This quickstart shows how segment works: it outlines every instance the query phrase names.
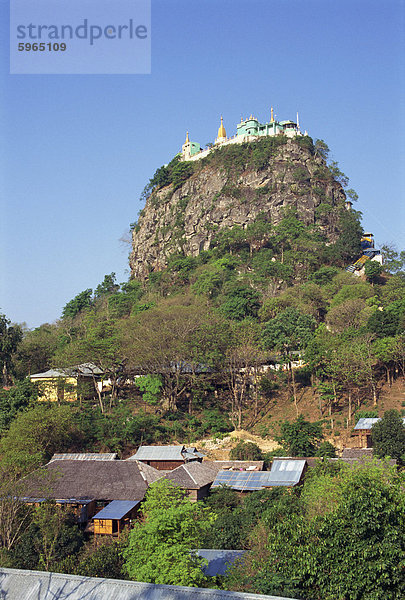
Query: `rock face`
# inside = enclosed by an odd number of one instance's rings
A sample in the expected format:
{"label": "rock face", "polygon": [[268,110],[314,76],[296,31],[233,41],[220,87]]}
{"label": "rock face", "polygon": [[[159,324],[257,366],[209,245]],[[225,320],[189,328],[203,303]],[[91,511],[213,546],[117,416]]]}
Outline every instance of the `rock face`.
{"label": "rock face", "polygon": [[[322,158],[315,153],[311,142],[303,143],[303,138],[281,140],[266,154],[266,150],[260,141],[253,145],[261,151],[260,160],[252,160],[251,148],[240,147],[241,160],[235,148],[230,151],[225,148],[212,152],[207,159],[193,163],[193,173],[176,189],[171,185],[154,190],[148,198],[133,232],[132,251],[130,258],[131,275],[144,280],[149,273],[163,269],[170,254],[177,253],[194,256],[209,248],[212,240],[219,230],[237,225],[245,227],[264,212],[275,226],[282,219],[284,210],[290,207],[295,209],[300,220],[308,225],[316,224],[331,243],[340,235],[337,224],[339,210],[343,208],[346,197],[341,184],[334,179]],[[235,156],[239,161],[236,167],[232,164]]]}

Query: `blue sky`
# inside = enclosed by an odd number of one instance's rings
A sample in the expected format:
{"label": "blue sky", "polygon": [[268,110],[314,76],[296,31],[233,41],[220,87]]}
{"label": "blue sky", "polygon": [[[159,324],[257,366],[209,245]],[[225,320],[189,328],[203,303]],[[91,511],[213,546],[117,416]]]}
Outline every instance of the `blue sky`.
{"label": "blue sky", "polygon": [[96,287],[106,274],[115,271],[120,282],[128,279],[128,246],[119,241],[142,207],[138,199],[149,178],[180,149],[188,129],[191,139],[204,144],[215,139],[221,113],[229,136],[236,132],[236,122],[252,113],[267,122],[272,104],[279,119],[295,118],[298,109],[301,126],[314,138],[324,139],[360,197],[356,207],[363,212],[363,226],[374,233],[378,244],[392,242],[400,249],[405,248],[404,116],[405,30],[404,3],[399,0],[232,0],[152,0],[152,75],[9,75],[8,30],[8,2],[0,0],[0,134],[0,310],[14,321],[33,327],[59,318],[64,304],[82,290]]}

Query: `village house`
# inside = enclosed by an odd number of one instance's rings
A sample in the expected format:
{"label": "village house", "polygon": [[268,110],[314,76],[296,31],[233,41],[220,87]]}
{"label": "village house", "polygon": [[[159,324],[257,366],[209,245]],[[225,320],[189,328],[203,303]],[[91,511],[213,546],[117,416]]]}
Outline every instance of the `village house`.
{"label": "village house", "polygon": [[182,465],[167,473],[164,478],[173,484],[187,491],[188,498],[193,502],[204,499],[209,493],[210,488],[218,473],[218,467],[215,466],[215,463],[207,461],[202,463],[194,461]]}
{"label": "village house", "polygon": [[270,471],[240,471],[220,470],[212,485],[212,489],[225,486],[239,492],[250,492],[272,487],[294,487],[302,483],[307,467],[307,461],[304,459],[274,459]]}
{"label": "village house", "polygon": [[159,470],[171,470],[186,463],[194,461],[202,462],[204,455],[203,453],[197,451],[196,447],[187,448],[183,445],[175,445],[171,446],[141,446],[135,454],[127,459],[129,461],[136,460],[151,466]]}
{"label": "village house", "polygon": [[43,401],[74,401],[80,398],[91,397],[94,393],[94,383],[101,392],[103,387],[102,379],[103,371],[95,365],[91,363],[85,363],[72,367],[61,369],[51,369],[47,371],[30,375],[29,377],[32,382],[37,384],[39,392],[38,400]]}
{"label": "village house", "polygon": [[[52,500],[76,515],[78,523],[89,532],[114,534],[120,532],[122,528],[136,513],[149,485],[161,477],[161,473],[151,467],[134,461],[112,460],[84,460],[70,459],[66,460],[54,459],[46,465],[25,478],[23,485],[24,495],[21,499],[27,503],[37,505],[46,500]],[[110,506],[109,512],[101,518],[92,520],[103,509]]]}

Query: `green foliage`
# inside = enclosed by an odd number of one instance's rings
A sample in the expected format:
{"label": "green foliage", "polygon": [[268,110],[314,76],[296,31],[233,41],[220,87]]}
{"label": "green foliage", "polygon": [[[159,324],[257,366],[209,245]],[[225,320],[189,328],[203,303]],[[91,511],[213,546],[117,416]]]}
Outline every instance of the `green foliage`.
{"label": "green foliage", "polygon": [[67,303],[63,309],[62,314],[62,318],[73,318],[77,315],[82,311],[91,307],[92,305],[92,289],[89,288],[84,291],[80,293]]}
{"label": "green foliage", "polygon": [[362,418],[378,418],[378,411],[376,410],[357,410],[355,414],[355,423],[356,423]]}
{"label": "green foliage", "polygon": [[97,286],[94,292],[94,299],[98,299],[104,296],[113,294],[117,292],[120,286],[116,284],[116,275],[113,271],[111,274],[105,275],[103,282]]}
{"label": "green foliage", "polygon": [[52,567],[53,571],[59,573],[67,573],[84,577],[96,577],[116,579],[124,579],[125,575],[123,572],[123,560],[122,553],[126,545],[127,539],[124,531],[119,540],[113,539],[98,540],[97,546],[91,541],[78,553],[69,555],[65,558],[56,562]]}
{"label": "green foliage", "polygon": [[383,259],[384,271],[392,274],[396,274],[400,273],[404,271],[405,263],[405,251],[398,252],[394,246],[386,244],[383,244],[381,248]]}
{"label": "green foliage", "polygon": [[240,441],[235,447],[231,449],[230,454],[230,459],[234,460],[251,461],[249,460],[258,461],[263,460],[263,455],[261,450],[257,444],[250,442]]}
{"label": "green foliage", "polygon": [[331,442],[327,441],[322,441],[316,451],[315,456],[322,457],[332,458],[336,458],[337,457],[336,453],[336,449]]}
{"label": "green foliage", "polygon": [[64,508],[56,505],[54,501],[46,501],[33,509],[30,525],[22,536],[19,542],[11,552],[13,567],[22,569],[57,570],[57,565],[69,556],[78,553],[84,544],[84,535],[78,528],[75,517],[72,513],[66,512]]}
{"label": "green foliage", "polygon": [[3,385],[9,385],[9,379],[12,369],[12,358],[23,336],[21,326],[11,324],[10,320],[3,314],[0,314],[0,372]]}
{"label": "green foliage", "polygon": [[330,150],[327,144],[321,139],[316,139],[314,145],[314,155],[322,158],[325,160],[327,160]]}
{"label": "green foliage", "polygon": [[262,342],[265,349],[275,349],[280,351],[284,354],[303,349],[307,346],[315,329],[316,323],[312,316],[301,314],[296,308],[287,308],[265,324],[262,335]]}
{"label": "green foliage", "polygon": [[28,410],[18,413],[16,417],[11,423],[8,432],[0,439],[0,450],[4,463],[19,472],[23,473],[50,459],[54,453],[67,451],[80,442],[81,438],[80,433],[74,421],[72,406],[64,406],[50,405],[42,403]]}
{"label": "green foliage", "polygon": [[379,282],[383,269],[382,265],[375,261],[368,260],[364,265],[364,269],[367,280],[373,284]]}
{"label": "green foliage", "polygon": [[368,330],[374,333],[379,337],[388,337],[403,333],[405,329],[405,300],[403,299],[391,303],[381,311],[379,310],[373,313],[368,320],[367,326]]}
{"label": "green foliage", "polygon": [[221,304],[220,309],[222,313],[229,319],[240,321],[247,317],[256,317],[260,305],[258,292],[247,286],[242,284],[232,286],[224,296],[224,300]]}
{"label": "green foliage", "polygon": [[9,390],[0,390],[0,430],[3,430],[8,427],[11,422],[19,412],[31,407],[36,401],[38,397],[38,387],[28,379],[24,379],[23,381],[19,381]]}
{"label": "green foliage", "polygon": [[280,435],[276,438],[290,456],[294,456],[309,457],[314,456],[318,448],[319,443],[323,437],[322,427],[321,423],[306,421],[301,414],[295,421],[291,422],[286,421],[281,424]]}
{"label": "green foliage", "polygon": [[125,563],[124,567],[131,579],[153,583],[202,587],[207,580],[202,571],[201,566],[203,561],[190,551],[197,547],[204,532],[208,530],[216,517],[210,509],[199,503],[192,503],[184,497],[184,492],[171,484],[166,480],[155,482],[148,490],[142,511],[143,515],[143,522],[138,521],[129,536],[128,546],[124,551]]}
{"label": "green foliage", "polygon": [[330,283],[332,279],[336,276],[339,271],[338,267],[330,266],[323,266],[315,272],[310,275],[309,279],[315,283],[322,286]]}
{"label": "green foliage", "polygon": [[399,412],[395,410],[390,410],[385,412],[381,420],[375,423],[372,428],[373,451],[377,457],[383,458],[388,456],[405,464],[405,427],[401,416]]}
{"label": "green foliage", "polygon": [[159,402],[159,398],[161,393],[162,381],[160,377],[155,375],[147,375],[136,378],[135,385],[143,392],[142,397],[144,401],[150,404],[155,405]]}
{"label": "green foliage", "polygon": [[401,480],[394,471],[383,465],[366,464],[355,467],[327,463],[316,468],[307,476],[301,496],[282,496],[263,515],[262,524],[256,527],[251,538],[252,550],[243,562],[233,567],[224,584],[229,588],[251,592],[289,596],[311,600],[335,600],[339,598],[350,600],[382,600],[388,597],[397,600],[403,597],[405,590],[403,575],[404,557],[404,526],[405,506]]}
{"label": "green foliage", "polygon": [[347,264],[356,260],[362,255],[362,250],[360,240],[363,233],[363,230],[360,224],[360,213],[353,211],[347,211],[342,209],[339,216],[339,228],[341,233],[337,241],[333,246],[334,253],[337,259],[341,261],[342,266],[346,266]]}

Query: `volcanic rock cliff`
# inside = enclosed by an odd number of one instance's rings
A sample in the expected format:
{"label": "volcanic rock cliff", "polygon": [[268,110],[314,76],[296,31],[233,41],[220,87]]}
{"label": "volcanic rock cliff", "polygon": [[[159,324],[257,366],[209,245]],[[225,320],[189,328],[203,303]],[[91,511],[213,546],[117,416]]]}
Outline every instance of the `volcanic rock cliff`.
{"label": "volcanic rock cliff", "polygon": [[195,256],[208,249],[212,240],[220,229],[237,225],[245,227],[256,219],[259,214],[265,214],[275,226],[289,207],[294,208],[299,219],[307,225],[316,224],[331,243],[339,236],[338,224],[338,213],[344,206],[346,197],[341,185],[333,176],[324,159],[307,136],[287,139],[282,135],[248,144],[229,146],[214,150],[203,160],[192,162],[179,162],[178,158],[159,170],[159,177],[151,180],[152,185],[156,182],[132,231],[133,238],[130,264],[132,276],[143,279],[151,272],[160,270],[166,266],[168,255],[175,253]]}

